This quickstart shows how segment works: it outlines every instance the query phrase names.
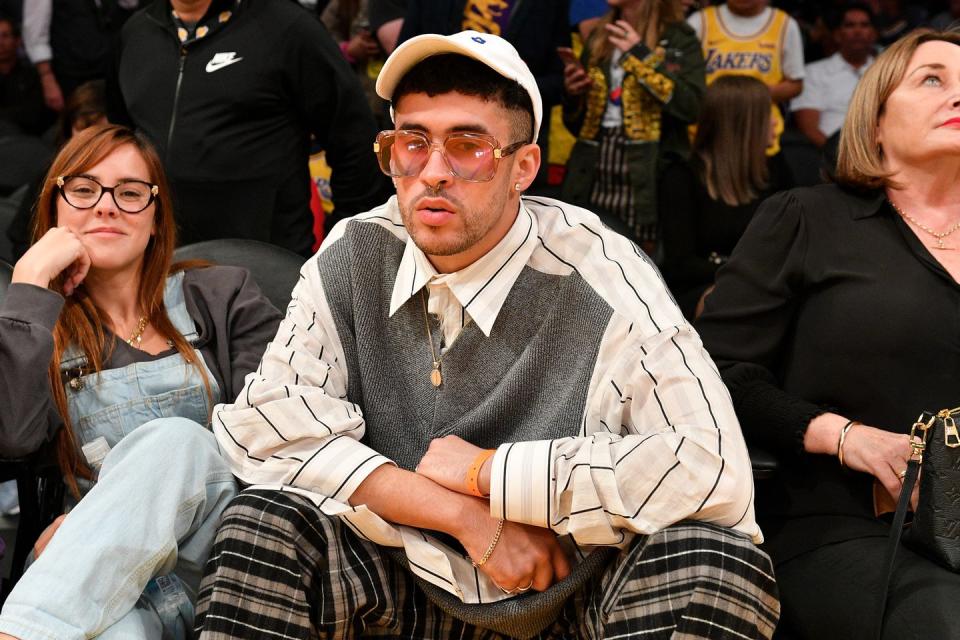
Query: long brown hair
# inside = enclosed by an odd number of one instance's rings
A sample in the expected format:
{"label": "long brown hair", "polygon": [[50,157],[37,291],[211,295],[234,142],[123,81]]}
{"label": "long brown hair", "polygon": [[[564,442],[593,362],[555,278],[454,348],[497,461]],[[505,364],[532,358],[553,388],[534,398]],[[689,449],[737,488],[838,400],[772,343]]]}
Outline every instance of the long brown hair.
{"label": "long brown hair", "polygon": [[[645,0],[636,23],[631,25],[641,37],[641,41],[652,50],[656,49],[661,35],[666,27],[671,24],[681,22],[684,18],[683,8],[680,0]],[[588,43],[589,55],[588,66],[601,66],[609,60],[614,48],[607,36],[606,26],[612,24],[622,17],[620,9],[615,8],[603,16],[592,30]]]}
{"label": "long brown hair", "polygon": [[707,88],[692,150],[695,165],[710,197],[731,206],[743,205],[755,199],[768,184],[769,177],[766,152],[770,137],[771,115],[771,98],[768,88],[760,81],[749,76],[731,75],[718,78]]}
{"label": "long brown hair", "polygon": [[[36,207],[32,241],[37,242],[50,228],[57,226],[58,176],[75,175],[87,171],[123,145],[131,145],[138,151],[148,168],[150,182],[158,186],[154,217],[155,232],[146,248],[141,268],[138,304],[156,331],[169,338],[182,357],[201,372],[209,397],[211,389],[206,373],[200,364],[191,345],[175,328],[167,315],[163,301],[166,277],[172,271],[171,262],[176,240],[176,232],[170,191],[161,162],[154,148],[142,135],[117,125],[97,125],[80,132],[69,140],[55,158],[46,176]],[[64,424],[57,434],[55,445],[57,459],[67,484],[73,494],[79,496],[76,477],[91,479],[92,475],[77,445],[70,417],[64,381],[60,369],[63,354],[70,344],[75,344],[87,359],[90,372],[100,372],[115,343],[107,338],[105,328],[111,325],[106,314],[95,305],[84,284],[80,284],[71,296],[65,296],[65,303],[53,331],[54,349],[48,372],[53,398]],[[49,288],[63,294],[62,278],[56,278]]]}
{"label": "long brown hair", "polygon": [[888,186],[895,188],[899,186],[890,180],[890,171],[884,166],[883,153],[877,137],[877,128],[887,100],[904,78],[910,60],[921,44],[933,41],[943,41],[960,46],[960,32],[917,29],[898,40],[878,56],[859,81],[852,96],[841,132],[838,153],[837,168],[834,179],[845,186],[863,189],[873,189]]}

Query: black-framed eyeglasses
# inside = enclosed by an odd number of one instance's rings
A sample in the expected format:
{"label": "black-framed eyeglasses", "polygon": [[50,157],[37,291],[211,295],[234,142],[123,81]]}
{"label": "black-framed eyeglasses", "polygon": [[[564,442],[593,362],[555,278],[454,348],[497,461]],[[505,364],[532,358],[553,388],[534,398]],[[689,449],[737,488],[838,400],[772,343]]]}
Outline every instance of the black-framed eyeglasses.
{"label": "black-framed eyeglasses", "polygon": [[377,155],[381,170],[387,175],[393,177],[407,177],[419,175],[428,162],[432,151],[436,148],[441,154],[447,167],[453,175],[469,182],[485,182],[491,180],[496,173],[499,160],[512,154],[525,145],[523,140],[502,148],[496,138],[487,134],[465,132],[448,134],[442,141],[431,141],[423,131],[409,130],[386,130],[379,133],[374,144],[374,151]]}
{"label": "black-framed eyeglasses", "polygon": [[109,193],[116,205],[121,211],[132,214],[140,213],[148,207],[155,199],[159,190],[157,185],[134,179],[121,181],[113,187],[106,187],[93,178],[86,176],[59,176],[56,181],[58,189],[64,200],[74,208],[83,210],[92,208],[98,204],[104,193]]}

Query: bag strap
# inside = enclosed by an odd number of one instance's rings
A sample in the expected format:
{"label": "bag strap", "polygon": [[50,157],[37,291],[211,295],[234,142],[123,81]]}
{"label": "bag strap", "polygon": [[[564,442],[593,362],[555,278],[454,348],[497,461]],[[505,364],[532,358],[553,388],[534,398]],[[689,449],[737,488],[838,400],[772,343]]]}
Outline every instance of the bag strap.
{"label": "bag strap", "polygon": [[889,587],[892,576],[896,555],[899,547],[909,502],[919,475],[920,463],[917,459],[909,459],[895,514],[890,531],[882,565],[885,569],[879,592],[880,601],[874,636],[877,640],[881,640]]}

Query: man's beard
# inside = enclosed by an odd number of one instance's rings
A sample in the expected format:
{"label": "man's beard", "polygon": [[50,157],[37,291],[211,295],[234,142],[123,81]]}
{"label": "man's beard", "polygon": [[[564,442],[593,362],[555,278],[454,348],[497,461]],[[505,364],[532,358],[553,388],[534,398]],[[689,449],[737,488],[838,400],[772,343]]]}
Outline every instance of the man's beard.
{"label": "man's beard", "polygon": [[[493,226],[498,216],[487,213],[503,206],[501,201],[484,203],[485,211],[472,208],[452,196],[442,187],[435,189],[427,187],[425,191],[412,200],[409,204],[400,203],[401,215],[405,226],[411,238],[424,254],[436,256],[450,256],[464,252],[482,240]],[[419,222],[416,215],[417,204],[428,198],[443,198],[453,205],[456,211],[454,215],[461,220],[453,237],[449,237],[452,232],[443,227],[436,230]],[[434,236],[441,233],[447,235],[446,239]]]}

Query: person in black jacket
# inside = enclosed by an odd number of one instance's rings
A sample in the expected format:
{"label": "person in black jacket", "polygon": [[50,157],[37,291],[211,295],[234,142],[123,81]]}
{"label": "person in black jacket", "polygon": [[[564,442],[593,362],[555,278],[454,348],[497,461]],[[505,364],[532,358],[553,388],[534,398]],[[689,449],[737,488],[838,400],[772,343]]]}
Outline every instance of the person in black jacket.
{"label": "person in black jacket", "polygon": [[130,123],[146,134],[159,148],[173,186],[183,243],[228,236],[265,240],[308,256],[313,244],[308,163],[312,134],[333,170],[331,183],[336,210],[328,223],[384,202],[389,195],[390,184],[379,172],[371,148],[377,129],[360,85],[328,32],[307,10],[294,3],[274,0],[209,0],[200,3],[183,0],[159,0],[130,19],[121,35],[117,72],[108,94],[110,122]]}
{"label": "person in black jacket", "polygon": [[[782,463],[776,478],[758,484],[757,512],[775,568],[790,638],[870,638],[880,610],[889,520],[882,518],[899,497],[911,449],[909,432],[919,413],[960,406],[960,344],[956,328],[960,322],[960,126],[960,33],[917,31],[885,50],[865,74],[853,95],[842,131],[835,184],[791,190],[769,198],[759,209],[707,297],[697,328],[727,385],[748,442],[776,451]],[[960,593],[960,576],[913,549],[900,545],[887,596],[882,638],[960,638],[960,620],[953,612]]]}

